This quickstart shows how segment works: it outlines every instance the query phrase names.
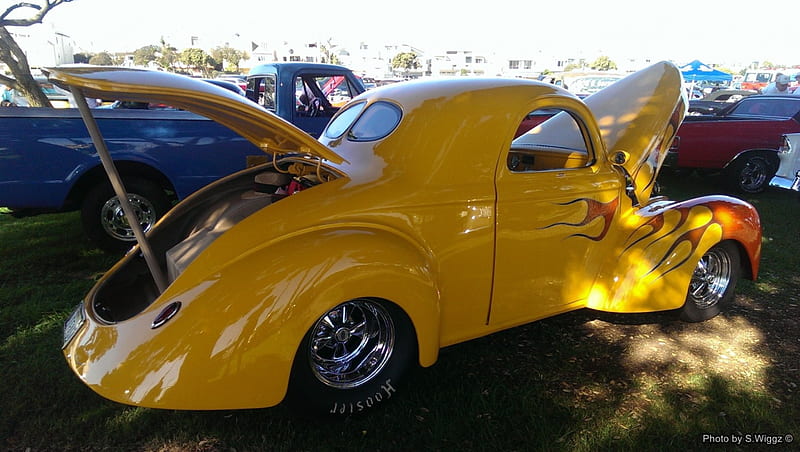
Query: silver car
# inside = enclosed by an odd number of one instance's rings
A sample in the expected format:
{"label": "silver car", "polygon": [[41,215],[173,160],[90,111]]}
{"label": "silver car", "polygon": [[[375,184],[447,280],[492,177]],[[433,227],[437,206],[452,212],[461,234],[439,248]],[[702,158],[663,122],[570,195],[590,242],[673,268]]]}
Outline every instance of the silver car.
{"label": "silver car", "polygon": [[778,170],[770,183],[771,186],[797,191],[800,191],[800,133],[794,133],[790,134],[784,134],[782,138],[782,143],[778,151],[780,162]]}

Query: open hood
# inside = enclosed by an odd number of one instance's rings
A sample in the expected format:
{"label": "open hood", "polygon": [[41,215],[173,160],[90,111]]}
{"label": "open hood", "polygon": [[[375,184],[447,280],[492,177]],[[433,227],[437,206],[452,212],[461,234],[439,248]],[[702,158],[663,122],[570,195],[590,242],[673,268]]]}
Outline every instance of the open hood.
{"label": "open hood", "polygon": [[336,163],[342,163],[344,159],[300,129],[249,100],[230,91],[207,82],[172,73],[125,68],[86,66],[65,67],[49,68],[44,71],[50,80],[66,89],[77,88],[87,97],[144,102],[156,102],[163,103],[204,116],[228,127],[266,152],[271,154],[298,153],[309,154]]}
{"label": "open hood", "polygon": [[609,160],[626,170],[631,179],[636,197],[640,203],[645,203],[650,197],[658,172],[678,128],[685,114],[688,102],[682,89],[682,76],[677,67],[670,62],[660,62],[637,72],[615,83],[588,97],[584,101],[592,112],[598,124]]}

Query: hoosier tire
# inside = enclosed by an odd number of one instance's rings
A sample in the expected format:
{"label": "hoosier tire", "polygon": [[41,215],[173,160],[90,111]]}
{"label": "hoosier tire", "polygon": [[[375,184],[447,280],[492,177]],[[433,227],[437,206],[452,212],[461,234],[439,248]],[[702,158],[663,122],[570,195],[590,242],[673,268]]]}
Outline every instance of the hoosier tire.
{"label": "hoosier tire", "polygon": [[416,339],[410,319],[400,308],[387,302],[366,298],[358,298],[338,305],[322,315],[306,334],[296,353],[287,399],[290,408],[297,414],[314,416],[323,415],[343,416],[368,411],[394,397],[401,379],[414,361],[417,349]]}

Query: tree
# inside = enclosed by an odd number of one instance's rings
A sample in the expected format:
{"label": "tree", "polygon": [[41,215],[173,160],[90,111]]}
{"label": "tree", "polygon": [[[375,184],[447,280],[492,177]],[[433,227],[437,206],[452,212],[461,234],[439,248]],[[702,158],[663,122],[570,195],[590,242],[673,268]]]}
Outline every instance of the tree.
{"label": "tree", "polygon": [[[31,73],[27,57],[8,31],[6,27],[23,27],[42,23],[43,18],[54,8],[63,3],[67,3],[73,0],[45,0],[43,5],[26,2],[20,2],[8,7],[0,16],[0,60],[8,66],[13,78],[0,74],[0,82],[19,92],[28,102],[32,106],[51,106],[50,102],[39,85],[34,79]],[[29,8],[36,10],[35,14],[26,18],[11,19],[8,17],[18,9]]]}
{"label": "tree", "polygon": [[188,48],[183,50],[179,56],[179,61],[189,67],[200,70],[205,77],[209,77],[211,71],[216,63],[214,59],[204,51],[198,48]]}
{"label": "tree", "polygon": [[600,56],[591,64],[591,68],[597,70],[603,71],[616,70],[617,66],[615,62],[612,61],[609,57],[605,56]]}
{"label": "tree", "polygon": [[391,67],[394,69],[403,69],[405,75],[407,76],[409,71],[412,69],[416,69],[420,67],[417,54],[413,52],[401,52],[394,56],[391,62]]}
{"label": "tree", "polygon": [[323,55],[322,60],[323,63],[336,64],[340,64],[342,63],[337,54],[333,53],[333,49],[336,45],[332,43],[333,39],[328,37],[327,43],[320,45],[320,50]]}
{"label": "tree", "polygon": [[166,70],[171,71],[175,62],[177,62],[179,58],[176,48],[168,44],[162,36],[160,43],[161,45],[159,49],[156,53],[156,63],[162,68]]}
{"label": "tree", "polygon": [[114,57],[107,52],[101,52],[89,58],[89,64],[98,65],[105,65],[107,66],[115,64]]}
{"label": "tree", "polygon": [[133,59],[133,63],[138,66],[148,66],[149,63],[157,60],[157,54],[159,54],[160,48],[154,45],[149,45],[140,48],[134,51]]}
{"label": "tree", "polygon": [[222,65],[220,69],[237,73],[240,71],[240,67],[239,67],[241,60],[250,58],[246,52],[235,49],[229,46],[225,46],[223,47],[215,47],[211,52],[211,57],[218,63]]}
{"label": "tree", "polygon": [[142,47],[134,51],[133,64],[139,66],[148,66],[152,63],[165,70],[171,71],[174,64],[179,58],[176,48],[168,44],[162,37],[159,45],[150,45]]}

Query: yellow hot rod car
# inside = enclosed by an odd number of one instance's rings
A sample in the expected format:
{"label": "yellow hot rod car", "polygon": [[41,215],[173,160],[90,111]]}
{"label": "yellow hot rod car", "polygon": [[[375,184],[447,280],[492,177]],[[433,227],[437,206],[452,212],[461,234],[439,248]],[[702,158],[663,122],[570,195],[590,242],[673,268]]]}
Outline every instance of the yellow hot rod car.
{"label": "yellow hot rod car", "polygon": [[[340,108],[318,141],[253,103],[205,83],[173,74],[113,68],[74,67],[50,69],[50,79],[72,90],[79,102],[86,96],[162,102],[202,114],[234,129],[266,152],[265,161],[207,186],[174,207],[148,234],[138,233],[139,243],[101,278],[65,323],[62,353],[81,381],[103,396],[125,404],[174,409],[227,409],[269,407],[285,401],[304,410],[345,414],[367,410],[394,396],[405,369],[434,364],[442,347],[571,310],[583,308],[626,313],[674,310],[690,322],[712,318],[732,296],[738,277],[756,278],[760,258],[761,228],[757,211],[745,202],[722,195],[677,202],[651,195],[657,173],[686,109],[679,70],[664,61],[633,74],[583,101],[556,86],[525,80],[464,78],[406,82],[368,91]],[[514,140],[519,122],[535,111],[545,111],[551,118]],[[84,104],[79,103],[99,153],[103,150],[102,135]],[[111,161],[105,163],[119,195],[126,193]]]}

